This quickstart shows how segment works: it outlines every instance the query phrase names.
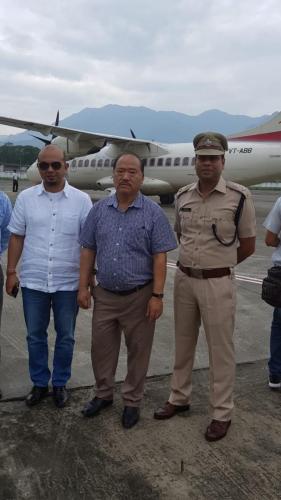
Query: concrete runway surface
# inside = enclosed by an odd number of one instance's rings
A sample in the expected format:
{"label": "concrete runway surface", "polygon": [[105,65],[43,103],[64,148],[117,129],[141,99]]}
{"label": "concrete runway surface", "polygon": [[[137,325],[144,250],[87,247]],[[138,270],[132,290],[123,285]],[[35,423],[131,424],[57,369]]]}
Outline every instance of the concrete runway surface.
{"label": "concrete runway surface", "polygon": [[[169,375],[172,370],[174,345],[173,334],[172,292],[177,251],[170,252],[168,259],[168,271],[165,295],[165,312],[157,325],[145,396],[139,425],[127,432],[120,425],[121,406],[120,385],[126,369],[126,357],[123,345],[118,366],[116,398],[115,405],[93,420],[86,420],[79,414],[83,403],[92,396],[93,377],[90,359],[90,343],[91,311],[80,311],[78,316],[72,378],[70,382],[71,399],[65,410],[54,409],[51,398],[47,398],[39,407],[30,410],[21,400],[31,387],[28,372],[25,330],[20,293],[16,300],[5,295],[2,322],[2,360],[0,368],[3,399],[0,403],[0,499],[153,499],[274,499],[281,498],[281,481],[280,477],[281,423],[280,409],[281,393],[268,391],[266,362],[269,346],[269,337],[272,309],[260,300],[261,281],[270,265],[271,250],[263,244],[264,232],[262,222],[279,194],[275,191],[254,190],[253,195],[256,208],[258,236],[256,254],[236,268],[238,299],[235,338],[237,357],[236,412],[228,436],[219,443],[207,444],[203,436],[208,420],[208,358],[204,332],[200,335],[196,356],[192,408],[189,414],[175,417],[167,422],[158,422],[152,419],[153,410],[167,398],[169,393]],[[0,185],[14,200],[9,181],[1,180]],[[174,218],[174,207],[166,207],[165,211],[172,225]],[[54,331],[52,321],[48,333],[53,346]],[[104,193],[91,193],[95,201]],[[27,187],[29,183],[21,181],[20,189]]]}

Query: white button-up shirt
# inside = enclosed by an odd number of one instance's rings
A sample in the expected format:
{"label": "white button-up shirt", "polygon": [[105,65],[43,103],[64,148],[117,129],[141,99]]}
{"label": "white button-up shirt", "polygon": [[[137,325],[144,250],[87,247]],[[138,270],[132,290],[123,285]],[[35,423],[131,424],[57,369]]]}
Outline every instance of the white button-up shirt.
{"label": "white button-up shirt", "polygon": [[57,193],[52,193],[45,190],[42,184],[26,189],[18,195],[8,228],[13,234],[25,236],[20,269],[20,280],[21,286],[49,293],[60,291],[72,291],[78,289],[79,277],[80,250],[79,237],[82,226],[92,206],[91,198],[85,193],[71,186],[65,181],[64,189]]}

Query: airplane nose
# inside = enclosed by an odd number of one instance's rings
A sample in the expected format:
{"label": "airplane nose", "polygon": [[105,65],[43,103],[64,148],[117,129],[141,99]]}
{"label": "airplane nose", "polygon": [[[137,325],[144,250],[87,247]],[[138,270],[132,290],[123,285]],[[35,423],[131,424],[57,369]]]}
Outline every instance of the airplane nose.
{"label": "airplane nose", "polygon": [[28,180],[35,184],[37,184],[41,182],[41,178],[38,171],[37,166],[37,162],[35,162],[27,169],[26,173]]}

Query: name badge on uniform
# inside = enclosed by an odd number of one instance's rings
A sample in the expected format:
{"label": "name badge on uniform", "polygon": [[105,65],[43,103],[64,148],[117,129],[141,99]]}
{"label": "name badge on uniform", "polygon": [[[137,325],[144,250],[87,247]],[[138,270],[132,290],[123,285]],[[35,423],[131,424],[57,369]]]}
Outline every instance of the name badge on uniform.
{"label": "name badge on uniform", "polygon": [[185,212],[190,212],[193,210],[189,207],[182,207],[181,206],[180,211]]}

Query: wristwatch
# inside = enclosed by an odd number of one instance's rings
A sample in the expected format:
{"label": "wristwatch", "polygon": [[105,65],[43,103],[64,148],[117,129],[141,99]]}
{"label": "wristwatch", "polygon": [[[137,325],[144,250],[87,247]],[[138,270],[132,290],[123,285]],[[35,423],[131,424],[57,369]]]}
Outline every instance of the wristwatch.
{"label": "wristwatch", "polygon": [[164,294],[162,293],[158,293],[152,292],[152,297],[154,297],[162,299],[164,296]]}

